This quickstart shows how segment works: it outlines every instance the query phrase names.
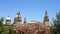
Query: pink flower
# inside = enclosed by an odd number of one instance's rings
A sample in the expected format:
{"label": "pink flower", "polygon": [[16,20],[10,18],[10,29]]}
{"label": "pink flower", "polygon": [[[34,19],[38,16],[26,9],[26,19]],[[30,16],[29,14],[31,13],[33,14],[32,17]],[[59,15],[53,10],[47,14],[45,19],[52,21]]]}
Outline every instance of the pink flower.
{"label": "pink flower", "polygon": [[[14,30],[16,33],[23,32],[30,34],[34,34],[32,33],[37,34],[38,31],[41,32],[45,31],[44,30],[40,28],[44,28],[44,25],[40,23],[33,23],[31,24],[14,24]],[[41,29],[41,30],[40,31],[40,29]]]}

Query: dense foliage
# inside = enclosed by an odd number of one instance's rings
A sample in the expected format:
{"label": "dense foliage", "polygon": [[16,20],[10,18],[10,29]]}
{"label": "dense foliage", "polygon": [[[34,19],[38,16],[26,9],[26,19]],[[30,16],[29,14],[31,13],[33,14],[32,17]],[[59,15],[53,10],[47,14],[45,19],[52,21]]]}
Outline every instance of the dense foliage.
{"label": "dense foliage", "polygon": [[60,12],[56,14],[56,19],[53,19],[53,25],[51,27],[51,34],[60,34]]}

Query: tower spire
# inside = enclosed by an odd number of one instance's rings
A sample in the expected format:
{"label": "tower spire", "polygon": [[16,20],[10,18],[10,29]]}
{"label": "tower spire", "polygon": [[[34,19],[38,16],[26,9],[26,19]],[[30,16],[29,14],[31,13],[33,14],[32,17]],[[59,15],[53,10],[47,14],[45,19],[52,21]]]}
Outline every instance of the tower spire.
{"label": "tower spire", "polygon": [[26,16],[24,19],[24,23],[28,22],[26,20]]}
{"label": "tower spire", "polygon": [[18,10],[17,15],[20,15],[20,11],[19,12]]}
{"label": "tower spire", "polygon": [[47,11],[46,9],[45,14],[47,16],[48,16]]}
{"label": "tower spire", "polygon": [[44,21],[49,21],[49,19],[48,16],[49,18],[47,11],[47,9],[45,12]]}

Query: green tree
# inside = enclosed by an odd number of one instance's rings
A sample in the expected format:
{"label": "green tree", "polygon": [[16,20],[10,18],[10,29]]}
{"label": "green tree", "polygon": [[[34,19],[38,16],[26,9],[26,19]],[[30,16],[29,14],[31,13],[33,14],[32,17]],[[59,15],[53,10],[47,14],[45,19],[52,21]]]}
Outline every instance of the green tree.
{"label": "green tree", "polygon": [[9,29],[9,34],[15,34],[14,30],[12,29],[14,29],[13,26],[14,25],[10,25],[8,29]]}
{"label": "green tree", "polygon": [[53,24],[50,29],[51,29],[51,34],[60,34],[60,12],[56,14],[56,19],[53,19]]}
{"label": "green tree", "polygon": [[3,31],[1,34],[15,34],[15,32],[13,30],[13,25],[11,25],[7,27],[5,25]]}
{"label": "green tree", "polygon": [[3,22],[4,20],[4,19],[2,16],[0,19],[0,34],[15,34],[15,32],[13,30],[13,25],[8,26],[4,26]]}
{"label": "green tree", "polygon": [[2,16],[0,19],[0,34],[2,33],[4,28],[3,24],[4,18]]}

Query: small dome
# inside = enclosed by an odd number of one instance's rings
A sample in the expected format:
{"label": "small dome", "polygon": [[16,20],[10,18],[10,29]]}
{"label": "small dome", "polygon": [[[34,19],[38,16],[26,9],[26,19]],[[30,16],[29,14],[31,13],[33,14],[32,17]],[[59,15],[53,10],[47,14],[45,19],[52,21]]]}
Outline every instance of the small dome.
{"label": "small dome", "polygon": [[5,19],[7,20],[11,20],[9,16]]}

